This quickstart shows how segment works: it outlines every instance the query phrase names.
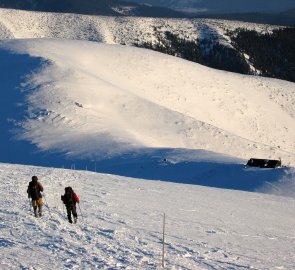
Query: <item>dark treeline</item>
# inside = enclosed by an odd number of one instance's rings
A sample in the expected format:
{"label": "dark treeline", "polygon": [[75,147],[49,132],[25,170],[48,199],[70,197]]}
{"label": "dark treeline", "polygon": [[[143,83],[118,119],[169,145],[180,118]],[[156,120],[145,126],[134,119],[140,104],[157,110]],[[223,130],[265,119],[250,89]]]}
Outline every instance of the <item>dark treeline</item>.
{"label": "dark treeline", "polygon": [[[295,28],[285,28],[275,30],[269,33],[262,34],[252,30],[240,29],[227,33],[231,38],[233,47],[221,44],[216,38],[196,40],[197,41],[188,40],[170,32],[165,32],[164,36],[155,31],[157,38],[157,43],[137,43],[133,45],[150,49],[202,64],[213,68],[245,74],[259,74],[263,76],[281,79],[295,82]],[[256,69],[260,73],[255,73],[250,67],[250,63]],[[245,58],[244,54],[248,55],[249,59]]]}
{"label": "dark treeline", "polygon": [[213,68],[245,74],[249,74],[250,69],[247,63],[239,53],[235,50],[227,46],[222,45],[215,40],[205,39],[193,41],[182,38],[172,33],[167,31],[164,37],[157,35],[158,43],[137,43],[132,45],[142,47],[178,57],[205,65]]}
{"label": "dark treeline", "polygon": [[201,49],[202,53],[202,61],[198,63],[211,67],[222,70],[234,72],[244,74],[251,74],[250,68],[248,64],[244,58],[239,52],[232,48],[228,46],[221,44],[214,40],[204,39],[197,42]]}
{"label": "dark treeline", "polygon": [[290,81],[295,82],[295,27],[291,28],[286,28],[274,30],[274,31],[262,34],[252,30],[238,29],[229,33],[231,37],[234,47],[238,50],[247,54],[250,58],[250,62],[254,65],[256,69],[260,70],[262,76],[277,78]]}

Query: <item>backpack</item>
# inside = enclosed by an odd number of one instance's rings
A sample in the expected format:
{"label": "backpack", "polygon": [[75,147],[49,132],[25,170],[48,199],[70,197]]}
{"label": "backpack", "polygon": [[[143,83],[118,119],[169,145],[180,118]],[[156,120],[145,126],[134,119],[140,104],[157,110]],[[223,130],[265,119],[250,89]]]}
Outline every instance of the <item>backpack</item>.
{"label": "backpack", "polygon": [[66,187],[65,190],[65,195],[63,196],[64,200],[63,200],[66,205],[75,205],[76,203],[76,201],[74,197],[74,192],[72,188],[73,187]]}
{"label": "backpack", "polygon": [[36,183],[30,182],[29,185],[29,193],[32,199],[33,200],[37,200],[42,197],[41,194],[39,186],[37,182]]}

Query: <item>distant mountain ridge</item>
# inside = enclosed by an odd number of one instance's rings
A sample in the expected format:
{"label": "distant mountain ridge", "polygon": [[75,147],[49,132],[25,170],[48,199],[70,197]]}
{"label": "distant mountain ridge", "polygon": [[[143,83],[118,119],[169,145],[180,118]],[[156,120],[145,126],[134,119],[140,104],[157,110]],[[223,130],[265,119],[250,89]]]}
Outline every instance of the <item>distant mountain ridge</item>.
{"label": "distant mountain ridge", "polygon": [[241,13],[258,12],[262,13],[269,12],[279,13],[292,8],[295,8],[295,4],[294,0],[283,0],[279,1],[275,0],[236,0],[129,0],[130,2],[143,3],[149,4],[155,6],[161,6],[193,13]]}
{"label": "distant mountain ridge", "polygon": [[276,25],[295,25],[295,2],[287,0],[279,1],[264,1],[266,0],[257,1],[251,0],[246,2],[241,1],[225,0],[216,1],[212,0],[195,1],[185,0],[129,0],[129,1],[142,4],[145,3],[155,6],[161,6],[166,7],[180,11],[185,12],[188,17],[212,18],[215,19],[238,20],[240,21]]}
{"label": "distant mountain ridge", "polygon": [[234,20],[247,22],[258,23],[275,25],[279,25],[290,26],[295,25],[295,8],[279,13],[262,13],[258,12],[240,13],[215,14],[207,14],[199,15],[196,17],[202,18],[221,19],[230,20]]}
{"label": "distant mountain ridge", "polygon": [[[195,17],[234,20],[238,20],[246,22],[250,22],[277,25],[295,25],[295,3],[285,0],[278,6],[276,2],[271,1],[266,5],[264,10],[262,4],[256,5],[252,2],[248,3],[249,9],[245,3],[238,8],[234,5],[230,4],[232,0],[225,0],[221,3],[229,3],[222,5],[211,0],[195,2],[187,0],[179,1],[159,0],[130,0],[126,1],[116,0],[66,0],[62,1],[54,0],[0,0],[0,8],[21,9],[21,10],[79,14],[107,16],[130,16],[168,18],[188,18]],[[231,10],[227,7],[232,5]]]}
{"label": "distant mountain ridge", "polygon": [[186,17],[183,13],[164,7],[154,7],[146,5],[141,4],[131,3],[119,0],[65,0],[61,1],[55,0],[0,0],[0,8],[6,8],[26,10],[33,11],[56,12],[67,13],[73,13],[91,15],[118,16],[135,16],[158,17]]}

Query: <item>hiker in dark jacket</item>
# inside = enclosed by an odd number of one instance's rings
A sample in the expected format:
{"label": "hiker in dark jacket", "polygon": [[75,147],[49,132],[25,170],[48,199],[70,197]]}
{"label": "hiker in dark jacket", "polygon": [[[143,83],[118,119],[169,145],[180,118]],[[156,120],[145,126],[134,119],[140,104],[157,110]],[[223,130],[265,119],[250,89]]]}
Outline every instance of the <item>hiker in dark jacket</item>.
{"label": "hiker in dark jacket", "polygon": [[42,209],[43,203],[41,191],[42,193],[44,189],[42,185],[38,180],[38,177],[36,176],[32,176],[32,181],[29,182],[29,185],[27,191],[28,195],[29,196],[27,197],[32,199],[32,204],[34,211],[34,213],[35,217],[42,216]]}
{"label": "hiker in dark jacket", "polygon": [[73,215],[75,224],[77,222],[77,218],[76,203],[80,203],[80,201],[78,197],[71,187],[66,187],[65,190],[65,194],[61,196],[61,199],[65,205],[66,206],[68,219],[70,223],[73,223],[71,215]]}

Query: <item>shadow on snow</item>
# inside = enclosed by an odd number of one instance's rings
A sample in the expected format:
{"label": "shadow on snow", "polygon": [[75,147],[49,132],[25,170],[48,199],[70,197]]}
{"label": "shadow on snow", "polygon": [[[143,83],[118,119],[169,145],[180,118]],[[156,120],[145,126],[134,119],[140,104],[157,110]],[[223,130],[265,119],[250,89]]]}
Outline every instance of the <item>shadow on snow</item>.
{"label": "shadow on snow", "polygon": [[224,156],[204,150],[174,149],[145,149],[139,150],[135,153],[127,154],[106,160],[99,161],[73,160],[67,160],[62,154],[48,153],[41,152],[33,145],[26,141],[15,140],[12,132],[16,127],[16,123],[22,122],[25,118],[27,109],[25,99],[26,93],[22,91],[19,87],[26,79],[27,75],[43,66],[45,62],[42,58],[32,57],[28,55],[22,55],[10,53],[6,50],[0,49],[0,135],[1,148],[0,155],[0,162],[55,167],[73,168],[83,170],[87,170],[124,176],[152,180],[157,180],[222,188],[233,189],[248,191],[255,191],[266,183],[274,183],[280,180],[286,173],[287,168],[274,169],[245,169],[243,165],[245,161]]}
{"label": "shadow on snow", "polygon": [[61,156],[52,154],[40,153],[36,147],[28,142],[16,140],[14,134],[18,124],[26,118],[27,110],[25,99],[27,93],[21,90],[20,85],[26,81],[26,76],[30,75],[35,70],[39,69],[44,65],[45,61],[40,58],[34,57],[24,54],[17,54],[11,53],[4,49],[0,49],[0,131],[0,145],[1,149],[0,154],[0,162],[20,164],[27,164],[45,166],[49,166],[62,163],[63,158]]}

